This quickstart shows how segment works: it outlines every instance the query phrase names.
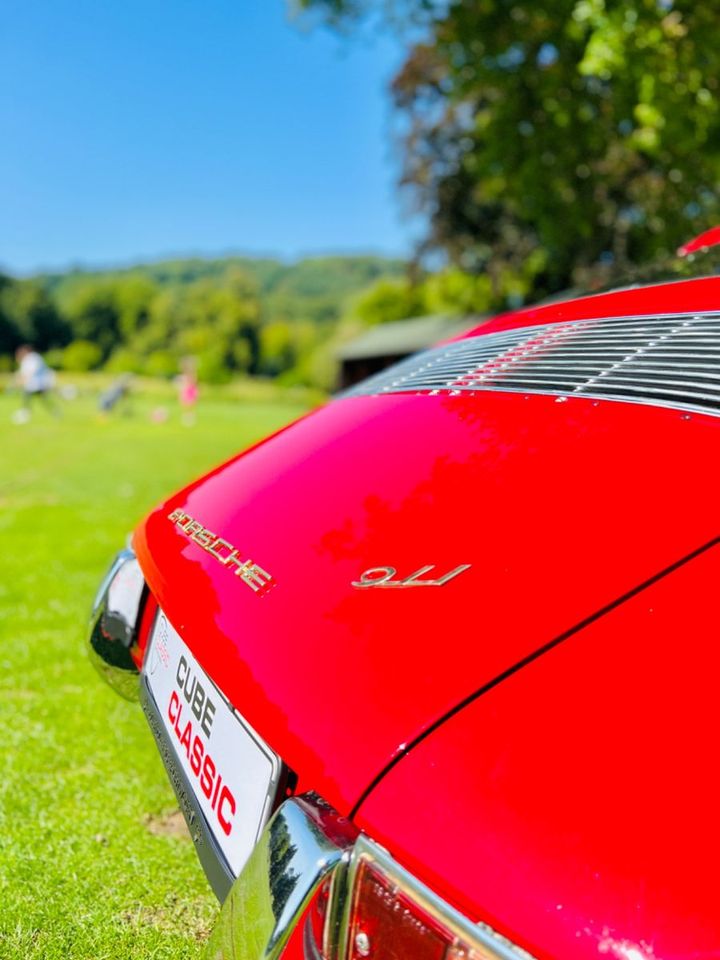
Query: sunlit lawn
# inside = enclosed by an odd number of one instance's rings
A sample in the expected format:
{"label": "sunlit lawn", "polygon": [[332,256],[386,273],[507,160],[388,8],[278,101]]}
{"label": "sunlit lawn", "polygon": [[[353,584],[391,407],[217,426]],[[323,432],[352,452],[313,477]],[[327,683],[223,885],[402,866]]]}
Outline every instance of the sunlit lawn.
{"label": "sunlit lawn", "polygon": [[[133,415],[100,422],[92,397],[64,403],[62,420],[55,422],[41,409],[26,426],[10,422],[18,400],[0,393],[0,784],[0,957],[4,958],[123,958],[184,958],[197,956],[216,913],[216,903],[198,865],[189,838],[164,828],[157,820],[175,809],[174,798],[139,707],[120,700],[100,682],[84,656],[83,631],[93,593],[108,562],[142,514],[169,491],[304,411],[301,399],[233,400],[218,398],[201,405],[195,426],[183,426],[170,396],[135,401]],[[162,403],[171,415],[167,422],[153,423],[148,413]]]}

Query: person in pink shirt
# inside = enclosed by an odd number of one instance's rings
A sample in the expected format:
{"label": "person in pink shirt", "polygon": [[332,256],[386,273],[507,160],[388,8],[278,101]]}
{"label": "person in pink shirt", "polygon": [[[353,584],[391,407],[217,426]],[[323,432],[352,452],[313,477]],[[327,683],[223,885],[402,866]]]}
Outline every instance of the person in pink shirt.
{"label": "person in pink shirt", "polygon": [[199,393],[197,379],[195,358],[186,356],[181,362],[181,372],[177,379],[179,400],[182,410],[182,422],[189,427],[195,423],[195,407],[197,403]]}

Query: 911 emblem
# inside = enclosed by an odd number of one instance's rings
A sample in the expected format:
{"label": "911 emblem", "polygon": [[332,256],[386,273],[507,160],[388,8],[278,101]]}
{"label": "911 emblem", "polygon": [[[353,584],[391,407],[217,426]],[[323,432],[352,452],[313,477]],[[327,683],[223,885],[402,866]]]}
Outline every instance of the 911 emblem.
{"label": "911 emblem", "polygon": [[466,570],[470,568],[471,564],[461,564],[440,578],[423,578],[423,575],[435,569],[435,565],[425,565],[409,576],[403,579],[395,579],[397,572],[396,568],[388,566],[370,568],[361,574],[360,580],[352,582],[352,586],[358,589],[377,588],[402,588],[427,586],[432,587],[442,586]]}

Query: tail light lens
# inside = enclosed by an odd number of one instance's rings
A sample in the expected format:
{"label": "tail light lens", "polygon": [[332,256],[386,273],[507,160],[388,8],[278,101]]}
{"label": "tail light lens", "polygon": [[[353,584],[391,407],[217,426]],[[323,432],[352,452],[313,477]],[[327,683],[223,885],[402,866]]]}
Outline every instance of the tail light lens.
{"label": "tail light lens", "polygon": [[373,864],[361,861],[356,876],[356,887],[349,931],[349,960],[366,960],[371,956],[379,960],[404,960],[409,957],[415,960],[444,960],[447,948],[453,944],[454,937],[406,894],[395,887],[390,879]]}
{"label": "tail light lens", "polygon": [[350,864],[347,896],[340,938],[339,960],[513,960],[528,959],[527,954],[485,926],[474,924],[396,863],[385,851],[362,836],[358,839]]}

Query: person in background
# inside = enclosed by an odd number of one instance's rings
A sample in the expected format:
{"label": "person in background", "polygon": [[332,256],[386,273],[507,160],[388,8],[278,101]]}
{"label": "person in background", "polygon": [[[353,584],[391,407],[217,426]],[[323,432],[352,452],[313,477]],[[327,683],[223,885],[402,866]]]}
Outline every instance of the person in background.
{"label": "person in background", "polygon": [[195,357],[185,357],[181,362],[181,372],[177,379],[179,401],[183,411],[182,422],[187,426],[192,426],[195,422],[195,408],[198,398],[198,388]]}
{"label": "person in background", "polygon": [[21,408],[14,417],[15,423],[27,423],[31,416],[31,405],[34,398],[40,398],[54,416],[59,416],[60,413],[52,395],[54,383],[54,373],[47,365],[40,354],[28,345],[21,345],[16,352],[16,358],[18,365],[17,377],[22,393],[22,404]]}
{"label": "person in background", "polygon": [[119,377],[104,391],[101,394],[98,401],[98,409],[100,414],[104,417],[117,408],[122,408],[126,414],[130,412],[129,398],[133,377],[133,373],[124,373]]}

